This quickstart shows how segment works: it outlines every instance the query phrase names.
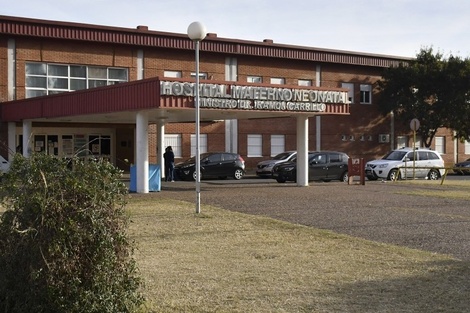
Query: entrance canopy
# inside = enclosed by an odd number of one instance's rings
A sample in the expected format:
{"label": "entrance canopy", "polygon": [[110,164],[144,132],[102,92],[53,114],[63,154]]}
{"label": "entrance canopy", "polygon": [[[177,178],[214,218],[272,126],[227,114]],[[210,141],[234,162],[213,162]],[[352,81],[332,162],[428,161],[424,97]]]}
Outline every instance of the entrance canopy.
{"label": "entrance canopy", "polygon": [[[20,122],[26,120],[33,122],[90,123],[124,123],[135,124],[137,113],[146,112],[150,124],[164,119],[165,123],[195,121],[194,106],[195,83],[191,81],[169,79],[161,80],[157,77],[109,86],[47,96],[1,103],[2,122]],[[349,108],[347,90],[339,88],[329,88],[250,84],[242,85],[230,82],[200,81],[200,121],[207,121],[233,119],[247,119],[285,117],[322,115],[349,115]]]}
{"label": "entrance canopy", "polygon": [[[148,170],[148,124],[157,124],[159,136],[157,136],[157,149],[163,152],[164,124],[175,122],[195,122],[195,103],[196,85],[191,81],[151,78],[116,85],[35,98],[6,102],[1,104],[2,121],[8,122],[8,145],[14,152],[15,132],[14,123],[23,122],[23,153],[27,157],[30,149],[28,140],[31,136],[34,122],[41,123],[74,124],[78,123],[89,124],[134,124],[136,129],[136,143],[135,150],[137,193],[149,193]],[[203,81],[199,84],[200,108],[199,121],[292,117],[296,117],[297,151],[297,186],[308,186],[307,168],[308,140],[308,117],[318,115],[349,115],[348,91],[340,88],[319,88],[279,85],[264,85],[256,84],[242,85],[235,83]],[[163,164],[163,156],[159,155],[158,163]]]}

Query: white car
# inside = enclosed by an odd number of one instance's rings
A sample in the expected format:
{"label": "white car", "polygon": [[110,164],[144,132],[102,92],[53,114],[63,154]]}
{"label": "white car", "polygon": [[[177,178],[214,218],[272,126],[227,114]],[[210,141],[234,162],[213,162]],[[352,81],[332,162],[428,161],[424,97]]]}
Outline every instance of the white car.
{"label": "white car", "polygon": [[393,180],[399,179],[422,178],[433,180],[439,179],[445,172],[444,167],[445,165],[443,160],[439,153],[435,151],[427,149],[422,149],[402,148],[390,152],[381,159],[367,162],[365,168],[366,177],[370,180],[384,179]]}
{"label": "white car", "polygon": [[277,164],[290,161],[295,157],[296,153],[296,151],[287,151],[278,154],[271,159],[267,160],[261,161],[257,164],[256,171],[256,175],[262,177],[267,177],[267,176],[271,177],[272,173],[273,167]]}

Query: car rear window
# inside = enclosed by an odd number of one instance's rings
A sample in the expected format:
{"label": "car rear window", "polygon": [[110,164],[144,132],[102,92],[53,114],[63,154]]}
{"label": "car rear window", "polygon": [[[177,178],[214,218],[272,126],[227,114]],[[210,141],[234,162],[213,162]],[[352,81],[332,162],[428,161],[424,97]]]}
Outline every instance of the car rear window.
{"label": "car rear window", "polygon": [[236,154],[232,154],[226,153],[224,155],[224,161],[232,161],[237,159],[237,155]]}
{"label": "car rear window", "polygon": [[341,155],[336,153],[332,153],[331,155],[330,153],[330,163],[337,163],[342,162],[341,157]]}

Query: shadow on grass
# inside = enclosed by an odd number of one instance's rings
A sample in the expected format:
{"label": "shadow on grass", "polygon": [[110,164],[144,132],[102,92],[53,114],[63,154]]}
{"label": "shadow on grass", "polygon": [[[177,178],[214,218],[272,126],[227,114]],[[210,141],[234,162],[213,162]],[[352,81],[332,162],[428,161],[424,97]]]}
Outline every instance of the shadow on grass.
{"label": "shadow on grass", "polygon": [[[410,277],[404,277],[400,279],[384,280],[377,281],[373,279],[366,281],[336,285],[336,289],[323,295],[327,299],[333,299],[332,303],[331,312],[373,312],[447,312],[470,312],[470,262],[450,261],[428,262],[427,273],[414,275]],[[314,304],[309,310],[315,310]]]}

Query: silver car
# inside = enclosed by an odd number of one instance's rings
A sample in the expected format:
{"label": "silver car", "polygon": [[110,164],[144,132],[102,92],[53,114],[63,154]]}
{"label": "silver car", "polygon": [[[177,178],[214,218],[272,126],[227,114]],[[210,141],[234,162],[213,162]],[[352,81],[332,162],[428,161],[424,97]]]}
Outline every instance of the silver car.
{"label": "silver car", "polygon": [[280,163],[287,162],[291,161],[296,155],[296,151],[287,151],[278,154],[271,159],[262,161],[257,164],[256,171],[256,175],[260,177],[271,177],[273,168],[275,165]]}

